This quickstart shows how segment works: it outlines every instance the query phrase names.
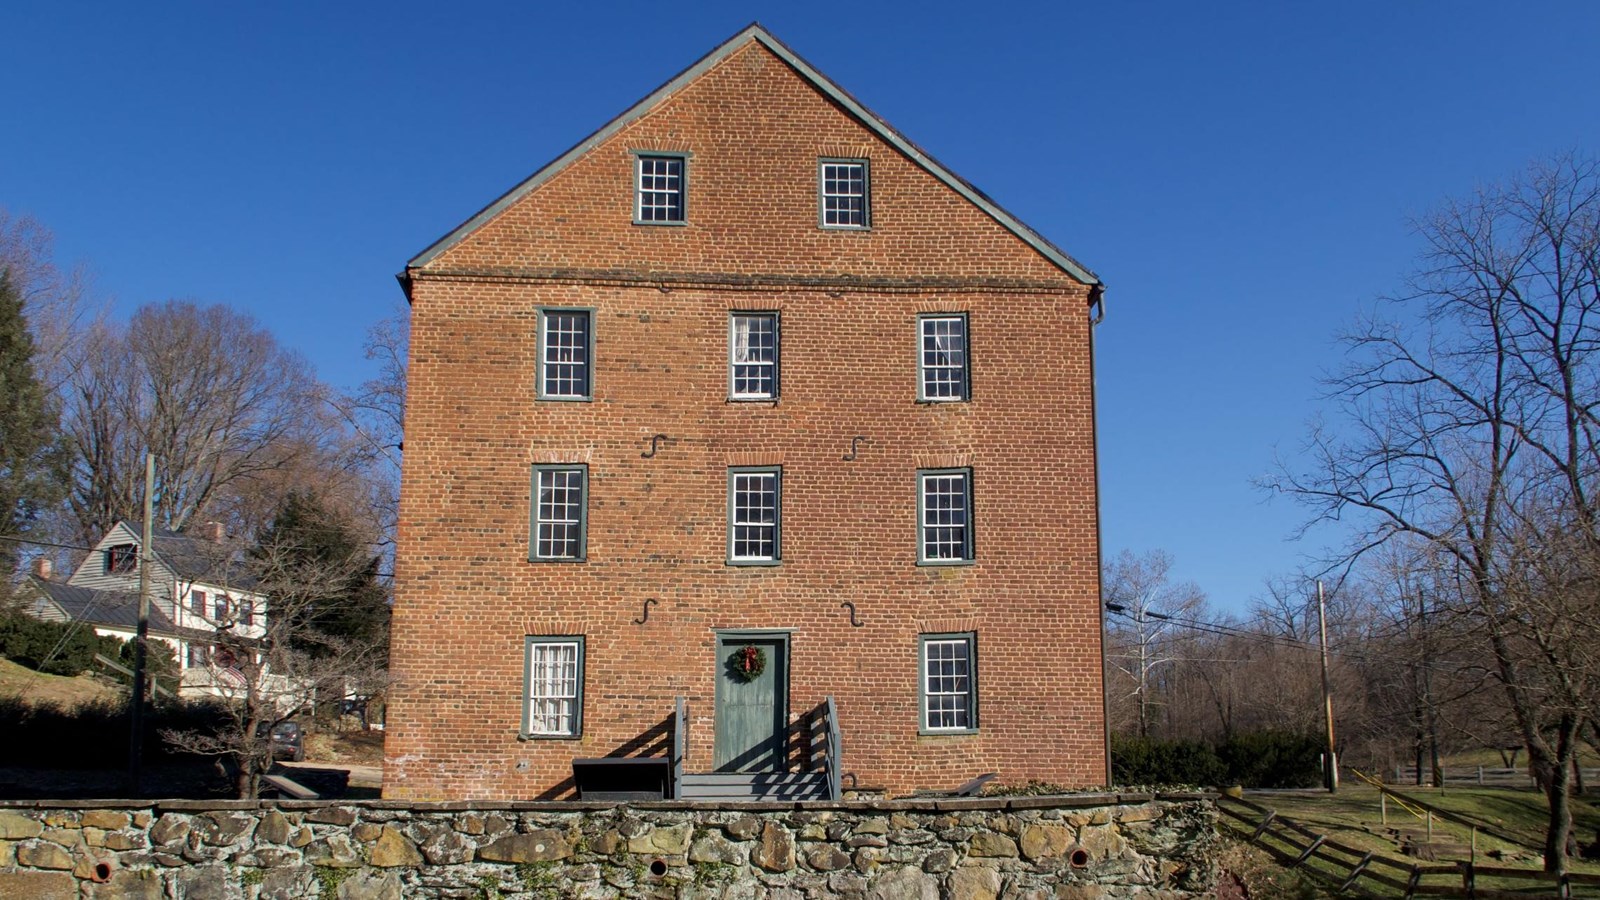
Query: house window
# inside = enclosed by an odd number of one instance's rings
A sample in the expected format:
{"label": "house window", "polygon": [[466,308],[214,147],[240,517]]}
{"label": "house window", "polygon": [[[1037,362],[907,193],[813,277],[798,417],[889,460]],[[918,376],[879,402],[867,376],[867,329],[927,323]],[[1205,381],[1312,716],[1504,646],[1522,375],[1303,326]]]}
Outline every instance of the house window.
{"label": "house window", "polygon": [[137,571],[138,565],[138,545],[129,543],[111,546],[105,550],[105,571],[110,574],[131,574]]}
{"label": "house window", "polygon": [[824,227],[865,229],[869,225],[868,204],[868,169],[866,160],[824,160],[819,161],[820,224]]}
{"label": "house window", "polygon": [[776,399],[778,387],[778,313],[733,313],[730,318],[729,353],[730,399]]}
{"label": "house window", "polygon": [[230,598],[223,595],[215,595],[214,599],[215,603],[215,620],[219,626],[227,625],[231,607]]}
{"label": "house window", "polygon": [[933,402],[962,401],[969,399],[969,373],[967,347],[967,321],[964,315],[920,316],[919,400]]}
{"label": "house window", "polygon": [[533,469],[533,492],[530,561],[564,560],[581,562],[585,557],[587,466],[557,466],[535,465]]}
{"label": "house window", "polygon": [[776,564],[780,558],[780,470],[776,468],[748,469],[729,469],[728,481],[729,507],[728,530],[728,561],[732,564]]}
{"label": "house window", "polygon": [[931,470],[919,472],[918,514],[919,518],[918,536],[919,562],[930,564],[970,563],[974,558],[971,473],[968,469],[951,470]]}
{"label": "house window", "polygon": [[686,155],[644,155],[636,156],[636,189],[635,224],[686,224]]}
{"label": "house window", "polygon": [[244,626],[249,627],[254,625],[253,602],[248,600],[241,599],[238,606],[238,613],[239,623]]}
{"label": "house window", "polygon": [[203,618],[206,616],[206,611],[207,595],[205,591],[195,590],[191,592],[190,608],[193,615]]}
{"label": "house window", "polygon": [[556,637],[531,637],[527,638],[525,654],[525,701],[522,731],[522,737],[578,737],[581,733],[582,695],[584,656],[584,639],[580,636]]}
{"label": "house window", "polygon": [[186,646],[186,667],[191,668],[204,667],[208,662],[208,649],[205,645],[189,642]]}
{"label": "house window", "polygon": [[975,656],[975,633],[935,634],[920,636],[920,677],[921,720],[919,730],[925,733],[963,733],[977,731],[977,690]]}
{"label": "house window", "polygon": [[592,313],[588,310],[550,309],[540,311],[539,328],[539,399],[586,400],[591,397],[591,365],[593,354]]}

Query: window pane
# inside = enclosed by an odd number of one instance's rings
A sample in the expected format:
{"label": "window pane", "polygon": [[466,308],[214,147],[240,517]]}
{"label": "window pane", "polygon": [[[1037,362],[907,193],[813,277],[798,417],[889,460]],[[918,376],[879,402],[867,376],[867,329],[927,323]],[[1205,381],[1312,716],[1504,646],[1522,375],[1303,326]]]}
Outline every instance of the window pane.
{"label": "window pane", "polygon": [[965,400],[966,386],[966,347],[965,318],[958,317],[926,317],[921,320],[921,361],[923,398],[929,400]]}
{"label": "window pane", "polygon": [[543,559],[577,559],[583,556],[582,536],[584,501],[584,471],[580,468],[567,469],[540,469],[537,473],[535,557]]}
{"label": "window pane", "polygon": [[730,557],[736,560],[773,560],[777,559],[778,495],[778,474],[774,472],[757,473],[735,473],[731,480]]}
{"label": "window pane", "polygon": [[775,396],[777,357],[777,316],[772,314],[735,314],[731,320],[730,345],[731,390],[732,396],[768,398]]}
{"label": "window pane", "polygon": [[965,638],[956,639],[926,640],[924,644],[924,691],[926,706],[925,729],[967,729],[972,727],[972,684],[970,676],[970,640]]}
{"label": "window pane", "polygon": [[545,312],[544,320],[542,357],[543,369],[543,395],[551,397],[584,397],[589,395],[589,313],[585,311]]}
{"label": "window pane", "polygon": [[578,658],[579,646],[576,642],[534,642],[529,645],[528,676],[528,732],[539,734],[574,734],[579,698]]}
{"label": "window pane", "polygon": [[638,162],[638,179],[637,218],[643,222],[681,222],[685,220],[683,201],[683,174],[684,160],[679,157],[639,157]]}
{"label": "window pane", "polygon": [[866,167],[865,163],[823,162],[820,167],[822,215],[823,225],[843,227],[864,227],[866,223]]}
{"label": "window pane", "polygon": [[922,476],[922,557],[927,560],[962,559],[969,558],[969,519],[967,477],[964,473]]}

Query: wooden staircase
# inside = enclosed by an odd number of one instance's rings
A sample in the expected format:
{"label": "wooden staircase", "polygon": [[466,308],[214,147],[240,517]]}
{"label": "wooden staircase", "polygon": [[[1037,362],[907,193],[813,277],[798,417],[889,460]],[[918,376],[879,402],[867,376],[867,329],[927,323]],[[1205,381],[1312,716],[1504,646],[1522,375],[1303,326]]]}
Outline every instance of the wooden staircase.
{"label": "wooden staircase", "polygon": [[842,775],[840,740],[837,711],[832,697],[826,698],[813,713],[815,749],[807,754],[807,772],[789,772],[729,773],[725,772],[697,773],[687,771],[686,762],[688,747],[688,711],[686,698],[678,697],[675,702],[672,730],[671,795],[674,799],[775,802],[840,800]]}
{"label": "wooden staircase", "polygon": [[768,801],[780,802],[830,799],[826,773],[821,772],[781,773],[684,773],[677,785],[677,798],[689,800]]}

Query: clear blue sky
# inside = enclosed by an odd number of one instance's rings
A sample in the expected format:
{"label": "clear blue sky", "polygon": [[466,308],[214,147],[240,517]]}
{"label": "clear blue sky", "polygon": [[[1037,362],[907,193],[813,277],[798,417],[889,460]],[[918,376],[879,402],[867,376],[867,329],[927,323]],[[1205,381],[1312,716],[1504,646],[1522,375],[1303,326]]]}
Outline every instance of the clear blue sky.
{"label": "clear blue sky", "polygon": [[1286,541],[1301,512],[1251,488],[1279,452],[1292,456],[1316,407],[1317,376],[1340,362],[1331,335],[1363,305],[1397,284],[1418,250],[1406,218],[1557,152],[1600,150],[1600,94],[1593,60],[1600,2],[1532,2],[873,4],[661,3],[7,3],[3,37],[9,94],[0,118],[0,206],[36,217],[55,231],[59,259],[87,264],[117,311],[175,296],[248,309],[336,385],[367,378],[361,333],[401,301],[393,276],[413,254],[754,19],[922,146],[1099,273],[1110,288],[1098,356],[1105,550],[1162,548],[1223,607],[1237,607],[1316,544]]}

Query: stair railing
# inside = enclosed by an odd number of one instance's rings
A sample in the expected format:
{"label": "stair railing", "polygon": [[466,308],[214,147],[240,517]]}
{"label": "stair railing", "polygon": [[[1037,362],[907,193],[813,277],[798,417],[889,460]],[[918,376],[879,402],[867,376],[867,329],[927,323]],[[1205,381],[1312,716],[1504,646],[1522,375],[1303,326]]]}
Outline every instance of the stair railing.
{"label": "stair railing", "polygon": [[829,801],[839,801],[842,796],[842,764],[840,744],[841,736],[835,702],[833,696],[826,696],[823,706],[823,733],[825,748],[825,778]]}
{"label": "stair railing", "polygon": [[678,798],[683,780],[688,743],[688,706],[685,696],[676,696],[672,735],[671,786],[673,798]]}

